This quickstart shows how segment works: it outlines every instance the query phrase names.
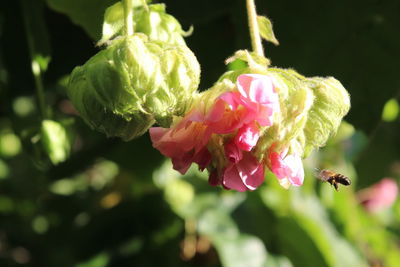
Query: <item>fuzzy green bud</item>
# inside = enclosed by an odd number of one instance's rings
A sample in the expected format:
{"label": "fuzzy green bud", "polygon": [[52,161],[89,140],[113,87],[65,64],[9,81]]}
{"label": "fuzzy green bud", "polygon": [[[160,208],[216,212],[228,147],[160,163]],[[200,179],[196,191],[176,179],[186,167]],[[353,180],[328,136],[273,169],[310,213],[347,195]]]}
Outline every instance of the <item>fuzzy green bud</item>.
{"label": "fuzzy green bud", "polygon": [[151,41],[144,35],[139,33],[128,37],[124,37],[114,40],[112,44],[94,56],[82,66],[75,68],[71,75],[68,91],[68,95],[76,108],[80,113],[83,119],[92,127],[104,133],[108,136],[118,136],[125,140],[129,140],[144,133],[155,121],[164,127],[168,127],[174,115],[183,115],[190,104],[193,94],[199,85],[200,68],[195,56],[186,46],[174,45],[156,41]]}
{"label": "fuzzy green bud", "polygon": [[[153,41],[160,41],[171,44],[181,45],[185,45],[184,36],[190,34],[190,31],[187,33],[183,31],[181,25],[173,16],[166,13],[166,8],[165,4],[158,4],[146,5],[138,4],[134,6],[133,15],[134,32],[138,33],[142,33],[148,36],[149,39]],[[124,22],[123,16],[124,12],[122,2],[118,2],[106,9],[104,18],[102,38],[98,43],[98,45],[102,45],[106,43],[111,39],[123,34]]]}

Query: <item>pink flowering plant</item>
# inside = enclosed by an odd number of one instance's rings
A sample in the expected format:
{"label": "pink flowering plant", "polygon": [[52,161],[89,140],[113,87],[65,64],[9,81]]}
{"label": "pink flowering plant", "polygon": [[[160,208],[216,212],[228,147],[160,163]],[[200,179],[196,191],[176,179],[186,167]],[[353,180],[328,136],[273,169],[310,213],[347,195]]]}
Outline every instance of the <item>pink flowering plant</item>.
{"label": "pink flowering plant", "polygon": [[[252,1],[248,1],[249,23],[253,51],[240,50],[227,59],[227,63],[237,60],[244,62],[246,67],[224,73],[212,87],[201,93],[197,91],[200,80],[200,67],[195,56],[187,46],[182,36],[186,35],[177,20],[167,13],[163,4],[149,4],[145,1],[124,0],[108,8],[104,16],[103,35],[98,44],[106,47],[81,66],[74,69],[68,87],[68,94],[75,107],[90,126],[110,136],[117,136],[127,141],[141,135],[149,129],[153,146],[172,160],[173,168],[182,174],[186,173],[192,163],[196,163],[201,171],[208,170],[210,184],[238,191],[254,190],[263,183],[266,170],[273,173],[284,188],[303,185],[304,175],[302,160],[315,148],[323,146],[331,135],[335,133],[344,115],[348,112],[350,105],[349,94],[335,78],[305,77],[293,70],[271,67],[271,62],[264,54],[260,37],[275,44],[279,44],[273,33],[271,22],[265,17],[256,15]],[[152,127],[156,122],[159,127]]]}
{"label": "pink flowering plant", "polygon": [[[254,53],[242,49],[227,59],[227,63],[237,60],[245,61],[246,67],[241,69],[224,73],[212,88],[195,95],[192,106],[184,116],[177,116],[169,128],[156,127],[150,128],[150,136],[154,147],[172,160],[173,168],[184,175],[192,163],[197,163],[201,171],[208,169],[210,185],[221,185],[225,188],[240,191],[254,190],[262,184],[267,170],[275,174],[280,184],[285,188],[303,185],[304,171],[302,161],[314,148],[323,146],[331,135],[336,132],[344,115],[348,112],[350,105],[349,95],[340,82],[331,77],[325,78],[317,77],[307,78],[290,69],[283,69],[270,66],[270,60],[264,57],[261,43],[253,38],[258,35],[258,24],[250,24],[250,29],[255,31],[252,36]],[[263,38],[277,44],[271,25],[267,18],[262,17],[268,27],[264,27]]]}
{"label": "pink flowering plant", "polygon": [[[257,58],[246,51],[238,51],[234,57],[239,58],[245,53],[249,57],[247,69],[225,73],[213,87],[198,95],[190,111],[183,117],[177,118],[170,128],[153,127],[149,130],[153,146],[166,156],[172,159],[174,169],[184,174],[192,163],[197,163],[200,170],[208,169],[210,185],[221,185],[225,188],[240,191],[254,190],[264,182],[265,171],[269,170],[273,172],[283,187],[287,188],[291,185],[298,186],[303,185],[304,175],[302,157],[314,147],[322,146],[327,139],[337,128],[341,119],[348,110],[349,106],[348,94],[338,81],[331,78],[305,78],[291,70],[273,69],[256,62]],[[338,101],[340,109],[331,109],[325,104]],[[333,99],[338,95],[345,96],[338,100]],[[321,114],[322,118],[308,113]],[[288,79],[294,80],[293,84],[289,85]],[[321,79],[321,83],[316,83],[315,79]],[[309,121],[310,117],[316,121]]]}

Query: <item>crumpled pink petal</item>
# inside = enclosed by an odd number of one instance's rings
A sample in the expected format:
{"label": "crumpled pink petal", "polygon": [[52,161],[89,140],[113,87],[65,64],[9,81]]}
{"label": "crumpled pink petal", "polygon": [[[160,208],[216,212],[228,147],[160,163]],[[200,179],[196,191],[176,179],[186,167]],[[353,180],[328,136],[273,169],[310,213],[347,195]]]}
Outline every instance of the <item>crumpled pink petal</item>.
{"label": "crumpled pink petal", "polygon": [[174,168],[183,174],[186,173],[192,162],[200,163],[203,170],[211,160],[211,156],[208,151],[204,151],[206,145],[211,135],[203,125],[199,123],[188,123],[186,124],[182,123],[179,128],[171,128],[167,129],[159,127],[152,127],[149,131],[153,146],[160,151],[163,155],[171,158]]}
{"label": "crumpled pink petal", "polygon": [[271,166],[271,171],[276,175],[278,179],[287,179],[291,184],[295,186],[299,186],[303,184],[304,178],[304,172],[303,165],[301,159],[298,155],[294,154],[286,155],[286,151],[279,153],[273,151],[269,154],[269,158]]}
{"label": "crumpled pink petal", "polygon": [[258,74],[243,74],[238,77],[237,82],[237,88],[241,95],[240,100],[242,105],[249,109],[249,110],[253,110],[252,114],[255,115],[253,119],[259,122],[261,126],[268,126],[272,125],[272,117],[274,112],[278,112],[280,110],[279,103],[279,97],[276,91],[271,78],[267,76]]}
{"label": "crumpled pink petal", "polygon": [[225,152],[225,155],[228,160],[233,163],[237,163],[242,160],[243,156],[243,154],[241,150],[234,142],[229,142],[231,143],[226,144],[224,148]]}
{"label": "crumpled pink petal", "polygon": [[222,182],[225,187],[229,189],[233,189],[241,192],[249,190],[254,190],[263,183],[264,179],[264,169],[262,164],[253,156],[249,153],[244,153],[243,158],[239,163],[229,165],[224,172]]}
{"label": "crumpled pink petal", "polygon": [[384,209],[391,206],[395,201],[398,195],[398,186],[395,180],[388,178],[383,178],[379,183],[375,184],[368,188],[362,190],[358,193],[358,197],[361,203],[365,208],[368,211],[372,212],[376,212]]}

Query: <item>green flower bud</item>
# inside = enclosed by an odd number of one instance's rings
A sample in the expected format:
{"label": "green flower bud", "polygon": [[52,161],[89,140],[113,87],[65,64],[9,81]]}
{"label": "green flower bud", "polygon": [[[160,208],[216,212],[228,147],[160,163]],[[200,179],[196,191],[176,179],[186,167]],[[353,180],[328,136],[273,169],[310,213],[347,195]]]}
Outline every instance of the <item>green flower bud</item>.
{"label": "green flower bud", "polygon": [[[140,4],[134,6],[133,15],[134,32],[138,33],[142,33],[148,36],[151,41],[161,41],[167,43],[179,45],[186,45],[183,37],[189,35],[190,31],[187,33],[183,31],[181,25],[173,16],[166,13],[166,8],[165,4],[154,4],[146,6]],[[122,2],[118,2],[106,9],[104,18],[102,38],[98,43],[98,45],[102,45],[106,43],[111,39],[123,34],[124,20],[123,16],[124,14]]]}
{"label": "green flower bud", "polygon": [[184,45],[186,44],[182,36],[188,35],[183,31],[179,22],[172,16],[166,13],[166,8],[165,4],[154,4],[147,7],[149,9],[143,8],[138,12],[134,15],[135,29],[137,32],[141,32],[147,35],[150,40],[155,40],[162,41],[167,43],[174,44]]}
{"label": "green flower bud", "polygon": [[125,140],[129,140],[144,133],[155,121],[164,127],[168,127],[174,115],[183,115],[190,104],[193,94],[199,85],[200,68],[196,58],[186,46],[173,45],[155,41],[149,41],[144,34],[135,34],[128,37],[122,37],[114,41],[111,45],[94,56],[82,66],[74,69],[71,75],[68,91],[68,95],[76,108],[80,113],[83,119],[92,127],[104,133],[108,136],[118,136]]}

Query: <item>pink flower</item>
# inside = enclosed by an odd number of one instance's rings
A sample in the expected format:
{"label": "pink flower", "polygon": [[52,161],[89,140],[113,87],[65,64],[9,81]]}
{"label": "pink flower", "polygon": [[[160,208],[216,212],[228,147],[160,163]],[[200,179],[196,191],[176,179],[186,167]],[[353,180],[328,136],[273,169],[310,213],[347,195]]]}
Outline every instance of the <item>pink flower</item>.
{"label": "pink flower", "polygon": [[183,174],[185,173],[193,162],[198,163],[201,169],[205,169],[210,162],[211,156],[206,147],[206,146],[211,134],[203,124],[184,119],[173,128],[152,127],[150,130],[150,136],[154,147],[160,151],[163,155],[172,158],[173,168]]}
{"label": "pink flower", "polygon": [[398,193],[398,187],[396,182],[392,179],[388,178],[383,178],[379,183],[375,184],[368,188],[362,190],[358,193],[358,197],[361,203],[367,211],[372,212],[376,212],[384,209],[391,206],[395,201],[397,197]]}
{"label": "pink flower", "polygon": [[286,188],[290,186],[290,185],[299,186],[303,184],[304,176],[304,171],[302,162],[300,156],[293,154],[287,155],[289,149],[286,149],[280,153],[273,151],[269,152],[269,157],[271,170],[277,177],[280,181],[280,184]]}
{"label": "pink flower", "polygon": [[273,114],[279,110],[279,99],[271,78],[265,75],[253,74],[245,74],[238,77],[235,89],[221,94],[215,99],[215,103],[207,110],[200,104],[196,106],[178,123],[168,129],[156,127],[150,129],[150,136],[154,146],[164,155],[172,159],[174,169],[184,174],[193,162],[198,164],[201,170],[208,168],[210,172],[209,183],[213,185],[222,184],[225,188],[239,191],[254,190],[264,181],[264,167],[251,153],[260,136],[260,128],[273,125]]}

